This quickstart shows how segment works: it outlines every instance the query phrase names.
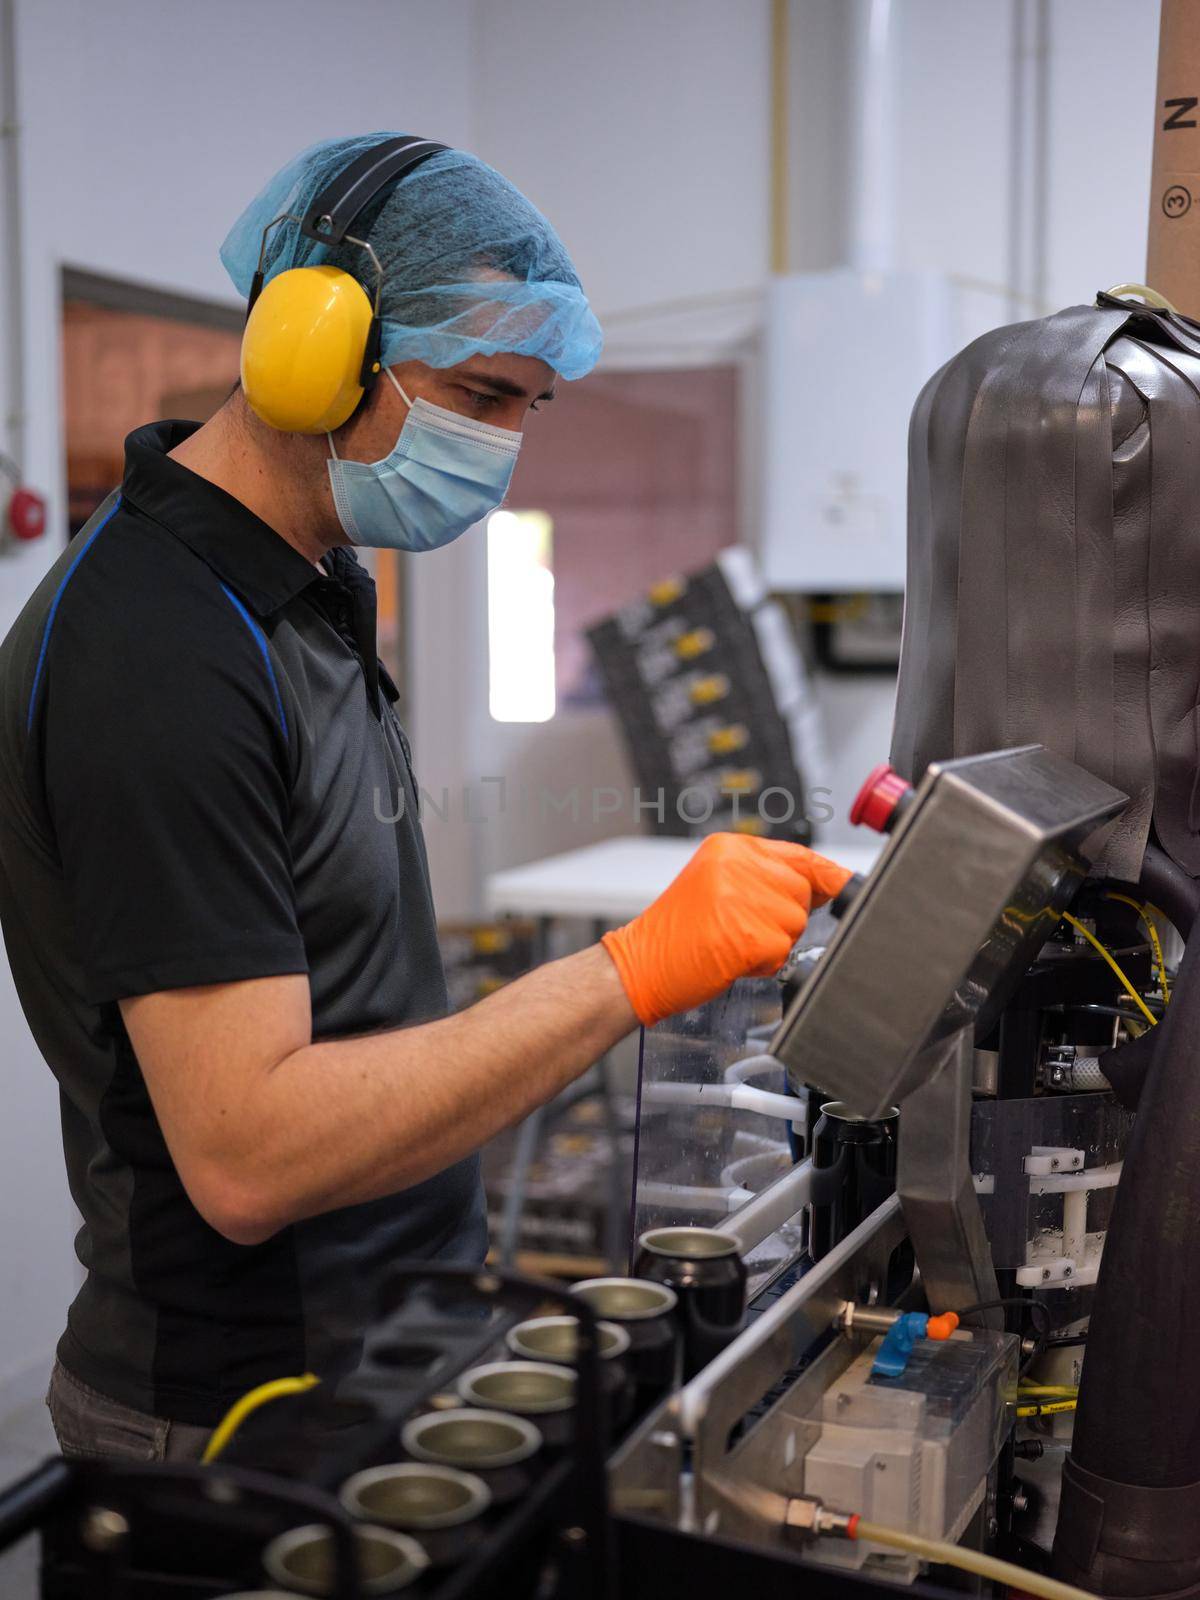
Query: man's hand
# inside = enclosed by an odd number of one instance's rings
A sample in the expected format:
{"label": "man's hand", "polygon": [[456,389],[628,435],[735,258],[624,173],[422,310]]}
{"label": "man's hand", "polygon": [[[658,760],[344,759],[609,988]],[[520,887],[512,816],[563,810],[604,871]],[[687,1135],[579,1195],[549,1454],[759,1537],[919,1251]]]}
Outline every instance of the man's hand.
{"label": "man's hand", "polygon": [[836,897],[852,873],[801,845],[728,833],[710,835],[664,893],[631,923],[602,937],[635,1011],[646,1026],[711,999],[741,976],[768,976],[779,969],[805,927],[810,909]]}

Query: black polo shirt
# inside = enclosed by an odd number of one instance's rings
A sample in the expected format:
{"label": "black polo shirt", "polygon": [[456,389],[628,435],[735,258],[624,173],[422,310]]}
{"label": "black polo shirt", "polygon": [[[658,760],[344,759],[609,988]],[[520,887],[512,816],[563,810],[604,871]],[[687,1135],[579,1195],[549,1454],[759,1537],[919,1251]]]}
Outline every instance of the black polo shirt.
{"label": "black polo shirt", "polygon": [[310,981],[314,1040],[398,1027],[444,1013],[446,996],[407,743],[391,706],[396,692],[376,659],[374,585],[350,552],[336,549],[321,572],[234,498],[167,457],[194,425],[163,422],[129,436],[124,480],[50,570],[0,648],[0,920],[20,999],[37,1043],[59,1082],[68,1181],[84,1220],[76,1248],[87,1274],[58,1351],[65,1365],[86,1384],[132,1406],[187,1423],[213,1423],[243,1391],[271,1377],[329,1366],[338,1341],[362,1323],[370,1287],[386,1263],[405,1257],[482,1259],[486,1234],[477,1160],[470,1159],[406,1193],[299,1223],[257,1247],[237,1247],[208,1226],[190,1203],[168,1153],[116,1002],[146,992],[304,972]]}

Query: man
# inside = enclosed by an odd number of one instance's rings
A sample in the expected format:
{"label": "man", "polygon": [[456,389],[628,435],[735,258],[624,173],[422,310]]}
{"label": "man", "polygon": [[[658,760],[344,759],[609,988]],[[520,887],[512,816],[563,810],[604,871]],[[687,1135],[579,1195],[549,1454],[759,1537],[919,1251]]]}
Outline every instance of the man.
{"label": "man", "polygon": [[[193,1456],[237,1395],[271,1377],[308,1370],[335,1376],[382,1268],[400,1257],[479,1261],[487,1248],[477,1149],[565,1086],[630,1029],[703,1001],[743,974],[777,969],[816,900],[837,892],[846,875],[800,847],[719,835],[645,915],[592,948],[545,966],[463,1014],[448,1016],[408,747],[391,707],[396,693],[375,655],[373,587],[347,543],[425,550],[459,535],[502,499],[527,411],[595,362],[600,336],[568,258],[549,225],[515,189],[473,157],[443,150],[388,187],[354,224],[382,269],[382,377],[329,435],[271,427],[240,388],[206,426],[161,422],[129,437],[124,482],[43,581],[0,651],[0,914],[18,989],[33,1032],[60,1085],[67,1173],[85,1223],[76,1246],[88,1276],[70,1312],[48,1398],[64,1453],[156,1458]],[[222,255],[245,293],[265,235],[267,280],[303,264],[341,265],[375,290],[361,245],[321,246],[275,217],[302,214],[336,174],[388,136],[318,145],[274,178],[231,233]],[[252,369],[257,307],[248,326],[242,374]]]}

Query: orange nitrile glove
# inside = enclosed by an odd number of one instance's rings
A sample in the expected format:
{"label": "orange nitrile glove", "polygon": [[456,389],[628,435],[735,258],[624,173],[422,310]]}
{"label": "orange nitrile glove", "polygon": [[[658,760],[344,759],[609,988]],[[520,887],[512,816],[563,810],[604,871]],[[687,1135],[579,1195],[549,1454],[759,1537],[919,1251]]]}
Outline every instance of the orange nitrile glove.
{"label": "orange nitrile glove", "polygon": [[602,941],[617,968],[626,993],[639,1019],[648,1026],[713,998],[742,976],[769,976],[778,971],[807,924],[809,910],[835,897],[853,874],[807,848],[790,842],[719,832],[708,837],[663,894],[633,921],[604,935]]}

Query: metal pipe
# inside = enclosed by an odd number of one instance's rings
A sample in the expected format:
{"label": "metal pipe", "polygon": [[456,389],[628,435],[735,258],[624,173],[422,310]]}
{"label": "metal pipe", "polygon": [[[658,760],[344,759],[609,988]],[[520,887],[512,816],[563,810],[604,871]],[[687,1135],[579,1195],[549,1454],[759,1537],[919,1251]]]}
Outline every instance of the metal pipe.
{"label": "metal pipe", "polygon": [[1049,123],[1049,0],[1035,0],[1033,71],[1033,114],[1031,147],[1032,169],[1030,233],[1030,270],[1029,293],[1041,312],[1047,305]]}
{"label": "metal pipe", "polygon": [[862,1305],[848,1300],[843,1306],[837,1317],[837,1324],[848,1337],[858,1333],[864,1333],[872,1336],[887,1333],[904,1313],[897,1308]]}
{"label": "metal pipe", "polygon": [[1016,321],[1022,301],[1031,305],[1036,315],[1044,314],[1047,304],[1048,166],[1049,114],[1049,56],[1050,22],[1048,0],[1013,0],[1008,142],[1008,315]]}
{"label": "metal pipe", "polygon": [[1009,125],[1008,131],[1007,264],[1008,289],[1007,313],[1010,320],[1016,321],[1020,315],[1021,285],[1023,261],[1025,97],[1025,62],[1026,0],[1012,0],[1012,44],[1010,62]]}
{"label": "metal pipe", "polygon": [[722,1231],[737,1237],[743,1256],[773,1234],[810,1202],[812,1186],[812,1161],[807,1158],[785,1173],[767,1188],[750,1200],[722,1224]]}
{"label": "metal pipe", "polygon": [[807,1120],[807,1103],[797,1098],[743,1084],[695,1083],[663,1081],[642,1086],[643,1104],[690,1104],[746,1111],[785,1120],[803,1128]]}
{"label": "metal pipe", "polygon": [[737,1206],[753,1198],[752,1192],[738,1187],[690,1185],[651,1181],[642,1181],[638,1187],[639,1204],[681,1210],[710,1212],[725,1217]]}
{"label": "metal pipe", "polygon": [[850,192],[853,197],[851,223],[850,264],[862,273],[886,273],[894,264],[894,86],[891,0],[859,0],[855,40],[857,124],[853,131],[853,164]]}
{"label": "metal pipe", "polygon": [[0,231],[5,241],[7,258],[4,271],[4,343],[7,360],[4,398],[7,451],[19,468],[24,469],[25,395],[24,289],[22,219],[20,196],[19,123],[16,54],[15,0],[0,0],[0,152],[3,226]]}
{"label": "metal pipe", "polygon": [[[760,1073],[771,1072],[776,1074],[782,1079],[786,1073],[783,1064],[764,1050],[741,1058],[726,1068],[723,1073],[723,1080],[728,1084],[745,1082]],[[772,1024],[772,1033],[777,1030],[778,1024]]]}
{"label": "metal pipe", "polygon": [[788,74],[790,45],[788,11],[790,0],[772,0],[771,14],[770,59],[770,269],[773,274],[787,273],[789,264],[788,233],[788,143],[789,133]]}

